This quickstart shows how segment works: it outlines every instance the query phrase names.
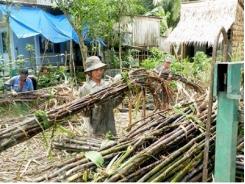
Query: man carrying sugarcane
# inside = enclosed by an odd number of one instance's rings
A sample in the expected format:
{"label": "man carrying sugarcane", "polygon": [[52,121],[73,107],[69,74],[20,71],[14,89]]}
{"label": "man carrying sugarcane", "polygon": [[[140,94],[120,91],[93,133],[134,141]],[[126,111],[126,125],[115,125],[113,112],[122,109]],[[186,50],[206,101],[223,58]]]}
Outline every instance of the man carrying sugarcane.
{"label": "man carrying sugarcane", "polygon": [[[87,110],[83,112],[83,118],[87,131],[90,136],[102,136],[109,132],[111,132],[115,137],[116,133],[115,122],[114,116],[113,109],[121,103],[123,99],[123,95],[115,99],[111,99],[104,103],[99,105],[95,105],[92,109]],[[86,75],[88,75],[88,79],[80,89],[80,95],[81,97],[98,91],[108,86],[110,84],[101,78],[103,78],[104,71],[106,64],[102,63],[98,56],[92,56],[87,58],[85,65],[86,66],[85,71]]]}
{"label": "man carrying sugarcane", "polygon": [[173,60],[172,57],[168,56],[164,59],[164,60],[163,64],[157,66],[154,70],[154,71],[158,73],[159,77],[160,76],[163,74],[168,74],[168,79],[171,79],[172,77],[171,72],[170,74],[170,69],[172,61]]}

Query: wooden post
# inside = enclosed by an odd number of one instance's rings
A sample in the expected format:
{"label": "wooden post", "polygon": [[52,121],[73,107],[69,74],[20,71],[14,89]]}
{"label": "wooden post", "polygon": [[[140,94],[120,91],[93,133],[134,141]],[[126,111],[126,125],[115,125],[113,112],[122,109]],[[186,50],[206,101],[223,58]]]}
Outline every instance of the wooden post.
{"label": "wooden post", "polygon": [[73,43],[71,39],[70,42],[70,50],[69,63],[69,68],[71,75],[73,74],[72,63],[72,57],[73,47]]}
{"label": "wooden post", "polygon": [[65,51],[65,68],[67,68],[67,58],[68,60],[67,55],[67,51]]}
{"label": "wooden post", "polygon": [[7,41],[7,49],[9,61],[9,67],[11,75],[12,73],[12,61],[13,63],[12,59],[13,61],[11,50],[11,43],[10,36],[11,32],[9,17],[10,17],[9,13],[6,17],[7,27],[7,39],[6,37]]}
{"label": "wooden post", "polygon": [[182,43],[181,46],[181,59],[184,59],[184,43]]}
{"label": "wooden post", "polygon": [[73,42],[74,41],[70,40],[70,69],[72,72],[76,87],[78,87],[77,78],[76,80],[75,66],[73,54]]}
{"label": "wooden post", "polygon": [[[214,87],[215,91],[214,95],[216,95],[218,100],[218,108],[216,126],[216,133],[215,156],[215,182],[235,182],[236,162],[236,150],[238,130],[238,112],[240,93],[241,69],[244,63],[235,62],[231,63],[227,62],[225,64],[223,62],[216,65]],[[223,66],[227,64],[227,71],[223,71],[219,66]],[[223,91],[218,88],[218,86],[224,86],[225,90]],[[226,76],[226,87],[223,83],[223,80]]]}
{"label": "wooden post", "polygon": [[146,114],[146,92],[145,88],[141,89],[143,90],[143,96],[142,94],[143,99],[142,110],[142,118],[144,118],[145,120]]}
{"label": "wooden post", "polygon": [[128,110],[129,110],[128,114],[129,122],[127,128],[128,132],[131,128],[132,124],[132,101],[130,93],[128,96],[128,101],[129,99],[128,104]]}

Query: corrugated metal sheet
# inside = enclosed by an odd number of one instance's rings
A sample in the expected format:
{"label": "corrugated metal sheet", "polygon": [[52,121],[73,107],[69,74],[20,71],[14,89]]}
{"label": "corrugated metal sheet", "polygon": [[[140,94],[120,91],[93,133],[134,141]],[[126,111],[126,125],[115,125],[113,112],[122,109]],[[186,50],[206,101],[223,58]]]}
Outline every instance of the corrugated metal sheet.
{"label": "corrugated metal sheet", "polygon": [[155,17],[150,17],[140,16],[136,16],[138,17],[134,17],[130,22],[128,18],[126,19],[124,19],[124,24],[126,21],[129,22],[126,27],[126,31],[124,31],[126,36],[125,39],[125,44],[132,44],[132,46],[147,47],[157,47],[159,46],[160,32],[160,19]]}
{"label": "corrugated metal sheet", "polygon": [[39,5],[43,5],[50,6],[55,5],[55,0],[36,0],[36,3]]}
{"label": "corrugated metal sheet", "polygon": [[168,52],[170,53],[171,51],[171,44],[167,39],[166,37],[160,37],[160,41],[159,48],[161,51]]}

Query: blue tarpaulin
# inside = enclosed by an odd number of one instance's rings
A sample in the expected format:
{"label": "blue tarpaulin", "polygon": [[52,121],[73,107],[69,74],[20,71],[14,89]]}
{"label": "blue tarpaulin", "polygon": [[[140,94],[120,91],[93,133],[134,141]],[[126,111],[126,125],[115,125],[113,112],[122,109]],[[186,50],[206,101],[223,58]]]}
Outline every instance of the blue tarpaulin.
{"label": "blue tarpaulin", "polygon": [[[69,22],[66,16],[62,15],[54,15],[50,14],[39,8],[27,7],[23,6],[17,7],[12,7],[5,5],[0,5],[0,10],[4,15],[9,14],[9,18],[10,26],[13,31],[18,38],[26,38],[38,35],[42,35],[43,36],[50,41],[54,43],[59,43],[64,42],[69,40],[73,40],[78,44],[78,36]],[[104,46],[105,45],[102,39],[97,39],[93,41],[87,37],[88,29],[84,29],[83,34],[85,41],[85,43],[90,43],[95,41],[99,43]]]}

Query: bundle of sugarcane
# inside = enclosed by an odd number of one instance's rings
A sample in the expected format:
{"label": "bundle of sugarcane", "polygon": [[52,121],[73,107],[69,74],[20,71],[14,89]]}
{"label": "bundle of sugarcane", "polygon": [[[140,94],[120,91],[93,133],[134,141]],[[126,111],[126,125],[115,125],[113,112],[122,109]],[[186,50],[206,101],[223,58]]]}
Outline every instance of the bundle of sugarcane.
{"label": "bundle of sugarcane", "polygon": [[244,182],[244,138],[242,134],[241,136],[242,138],[238,141],[237,151],[236,164],[236,182]]}
{"label": "bundle of sugarcane", "polygon": [[[203,132],[203,122],[205,122],[207,117],[207,110],[204,110],[195,117],[193,114],[193,108],[187,107],[182,110],[182,112],[176,113],[166,117],[166,114],[161,112],[155,114],[145,119],[140,123],[138,123],[134,129],[130,131],[126,137],[118,140],[116,143],[100,149],[100,153],[104,159],[104,168],[97,168],[96,164],[88,159],[83,155],[65,162],[53,168],[52,174],[49,174],[36,179],[33,181],[86,181],[84,180],[91,181],[142,181],[180,181],[194,168],[201,165],[205,136]],[[212,146],[215,135],[213,135],[210,141]],[[213,126],[212,130],[213,134],[215,129]],[[215,117],[215,112],[213,115],[213,121]]]}
{"label": "bundle of sugarcane", "polygon": [[[92,107],[97,103],[101,103],[109,98],[115,98],[123,94],[123,92],[127,90],[127,85],[121,82],[114,83],[110,86],[90,95],[88,95],[79,99],[73,100],[73,101],[57,107],[50,110],[46,112],[44,111],[38,111],[30,117],[24,119],[21,117],[19,122],[8,127],[0,130],[0,151],[4,150],[14,145],[26,140],[48,128],[54,125],[57,120],[60,120],[65,117],[80,111],[88,109]],[[6,122],[6,124],[12,124],[7,122]]]}
{"label": "bundle of sugarcane", "polygon": [[[66,137],[62,136],[57,139],[53,141],[53,146],[54,148],[64,150],[77,152],[89,150],[88,147],[90,142],[91,142],[90,139],[95,139],[88,137],[83,137],[79,136],[73,137]],[[152,115],[147,116],[147,118],[133,123],[131,129],[134,125],[135,126],[137,127],[129,133],[130,137],[126,137],[126,139],[130,139],[133,135],[138,134],[138,132],[142,132],[143,133],[148,128],[152,128],[155,126],[149,123],[152,121],[157,121],[155,122],[161,121],[163,116],[162,114],[171,114],[174,112],[170,110],[172,109],[167,109],[161,111],[157,113],[153,113]],[[177,105],[180,107],[186,107],[189,105],[195,103],[193,102],[190,102],[186,103],[181,103]],[[203,98],[204,100],[205,94],[198,99],[197,98],[196,102],[201,103],[200,107],[204,105],[202,105]],[[97,139],[97,143],[101,142],[100,143],[100,144],[103,148],[103,141]],[[91,144],[91,148],[90,150],[94,150],[93,144]],[[195,109],[199,112],[202,109]],[[189,112],[192,110],[187,110],[185,111]],[[136,134],[132,132],[136,130]],[[83,142],[88,139],[88,142]],[[116,139],[116,137],[113,138]]]}
{"label": "bundle of sugarcane", "polygon": [[73,137],[67,137],[61,136],[52,142],[52,144],[55,149],[65,150],[69,152],[73,152],[90,151],[97,151],[100,149],[102,141],[102,139],[89,137],[83,137],[79,136]]}
{"label": "bundle of sugarcane", "polygon": [[0,96],[0,105],[9,104],[15,102],[27,102],[41,100],[45,100],[53,98],[66,100],[68,96],[70,101],[71,100],[74,99],[74,94],[73,96],[72,88],[64,84],[56,86],[32,91],[16,93],[17,94],[7,94]]}
{"label": "bundle of sugarcane", "polygon": [[236,166],[236,182],[244,182],[244,154],[242,155],[238,154],[240,155],[237,155]]}
{"label": "bundle of sugarcane", "polygon": [[[52,126],[59,120],[65,117],[75,113],[92,107],[95,103],[99,103],[104,100],[107,100],[109,96],[113,98],[119,95],[122,95],[123,91],[127,89],[127,85],[123,84],[122,82],[118,82],[93,94],[77,99],[52,109],[46,112],[44,111],[38,111],[30,117],[24,119],[21,117],[19,122],[8,127],[0,130],[0,151],[4,150],[14,145],[24,141]],[[5,124],[10,124],[9,122]]]}
{"label": "bundle of sugarcane", "polygon": [[[77,113],[83,110],[87,110],[91,108],[96,104],[102,103],[110,99],[114,99],[124,95],[125,92],[132,88],[133,85],[137,87],[141,88],[142,86],[147,88],[153,81],[160,83],[163,92],[166,92],[167,89],[164,85],[163,81],[156,78],[152,78],[147,70],[141,69],[137,69],[139,70],[130,71],[128,77],[128,78],[119,81],[112,84],[107,87],[96,92],[72,101],[68,103],[58,106],[48,111],[38,111],[30,118],[28,118],[4,129],[0,130],[0,151],[1,151],[26,140],[48,128],[52,126],[59,120],[72,114]],[[168,95],[163,95],[164,99],[165,98],[164,102],[169,101],[165,99],[169,97]],[[155,98],[159,97],[153,94]],[[155,101],[160,101],[159,99]]]}
{"label": "bundle of sugarcane", "polygon": [[[187,79],[184,77],[178,74],[175,74],[170,72],[170,73],[163,73],[161,74],[161,78],[165,79],[166,81],[171,73],[171,79],[171,80],[178,81],[182,82],[184,84],[188,87],[193,89],[194,90],[199,93],[203,93],[204,91],[204,89],[199,85],[195,82],[191,80]],[[153,72],[154,74],[152,75],[157,76],[159,75],[155,72]]]}
{"label": "bundle of sugarcane", "polygon": [[[195,182],[201,181],[202,177],[203,162],[203,150],[205,142],[205,135],[201,129],[202,125],[197,121],[205,122],[207,117],[207,110],[205,110],[195,119],[191,113],[191,108],[185,108],[182,113],[176,114],[166,117],[162,112],[156,113],[139,122],[135,128],[128,134],[126,138],[121,139],[114,144],[108,146],[101,149],[100,153],[104,160],[103,164],[99,164],[83,155],[80,155],[63,163],[52,167],[52,172],[48,171],[45,175],[31,181],[92,181],[99,182],[103,181],[112,182],[157,182],[164,181],[179,182],[177,181],[186,182],[188,181]],[[211,129],[210,147],[209,170],[209,181],[211,181],[214,168],[214,151],[215,125]],[[238,141],[237,149],[241,150],[242,142]],[[215,113],[213,113],[213,121],[215,121]]]}

